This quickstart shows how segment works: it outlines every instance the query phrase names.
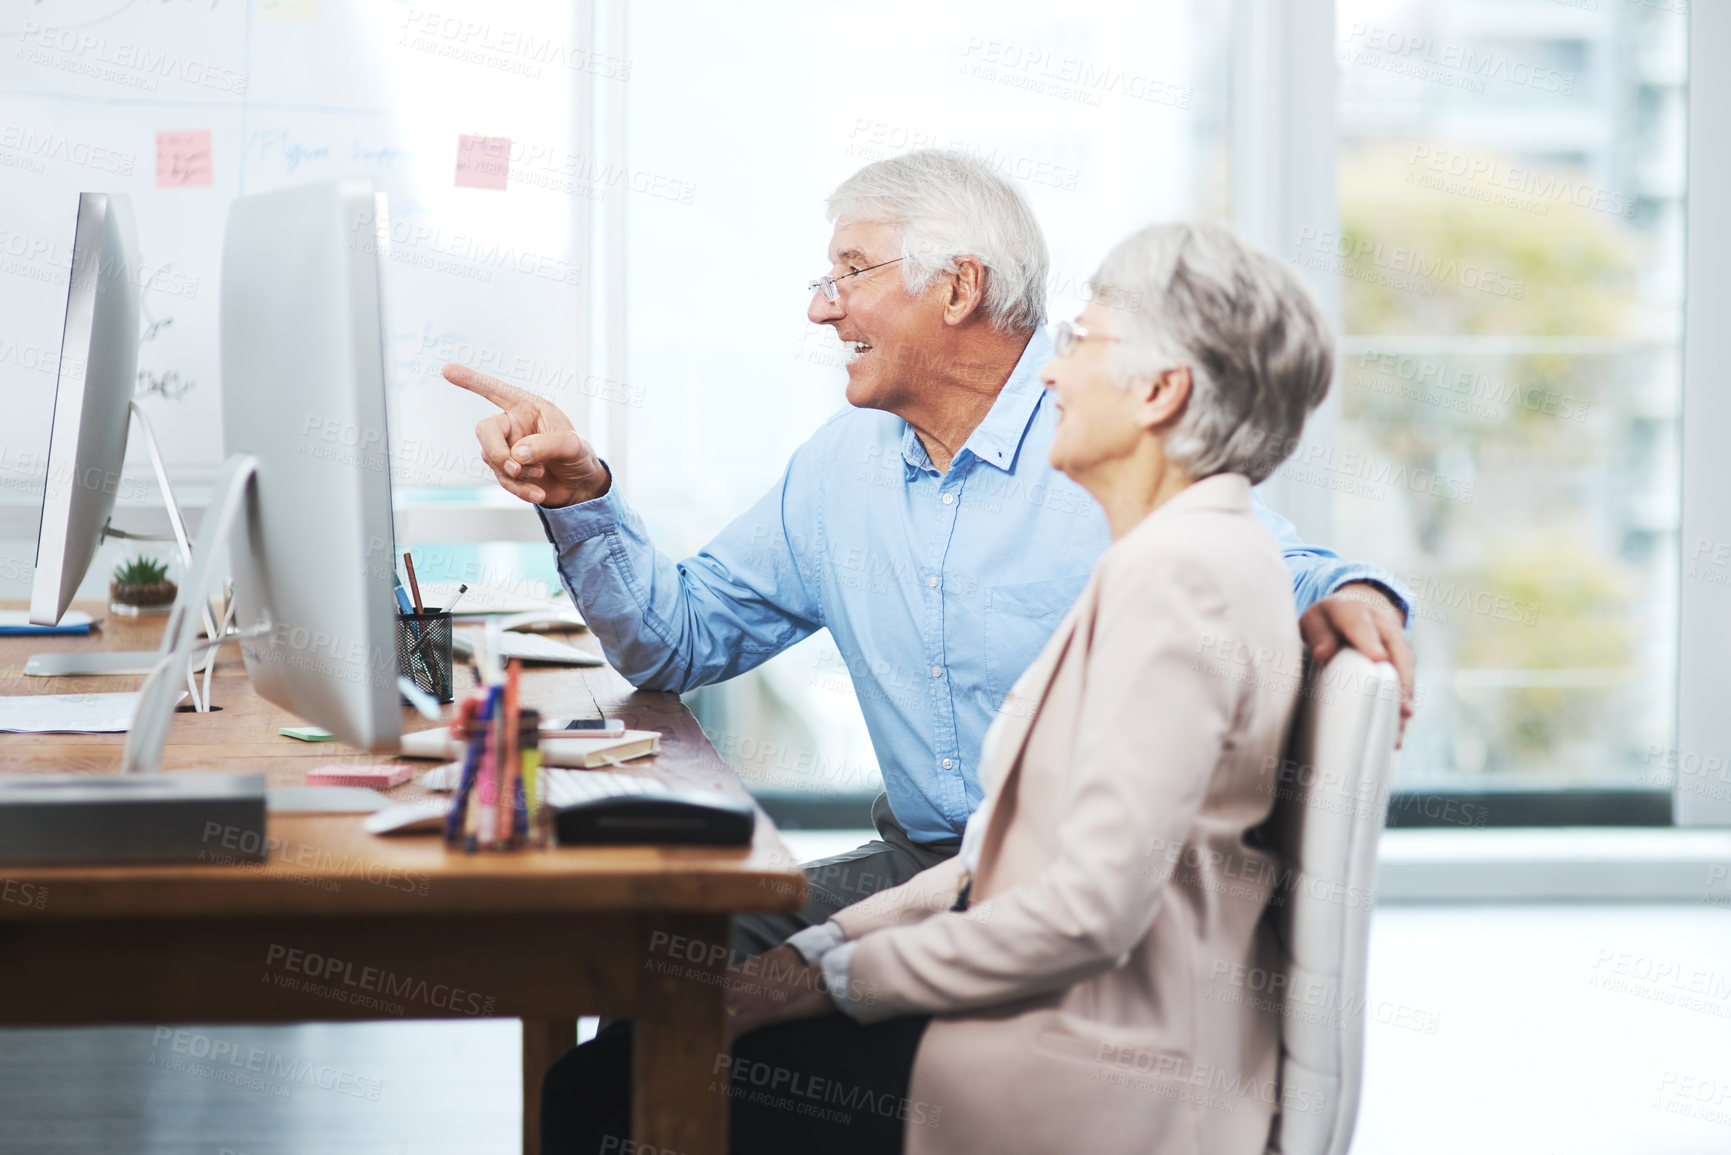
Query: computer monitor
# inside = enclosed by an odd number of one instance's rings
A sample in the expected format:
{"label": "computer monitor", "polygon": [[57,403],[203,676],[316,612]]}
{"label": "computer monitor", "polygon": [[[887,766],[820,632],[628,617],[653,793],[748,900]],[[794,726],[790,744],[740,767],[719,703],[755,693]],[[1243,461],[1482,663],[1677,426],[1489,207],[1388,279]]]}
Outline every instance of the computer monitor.
{"label": "computer monitor", "polygon": [[[126,487],[122,473],[131,421],[138,421],[182,562],[191,568],[190,541],[150,425],[133,397],[140,327],[139,258],[130,200],[121,194],[83,193],[79,199],[69,288],[29,611],[32,623],[50,627],[60,622],[106,537],[167,541],[114,529],[111,523],[117,495]],[[156,652],[64,651],[29,656],[24,673],[33,676],[135,675],[147,673],[158,658]],[[216,630],[212,615],[202,614],[208,633]]]}
{"label": "computer monitor", "polygon": [[30,621],[43,626],[57,625],[72,600],[106,534],[120,482],[130,420],[129,408],[135,384],[140,318],[136,230],[128,198],[119,194],[83,193],[79,200],[70,280],[30,603]]}
{"label": "computer monitor", "polygon": [[395,749],[401,726],[395,643],[395,555],[389,465],[379,243],[382,198],[362,179],[305,185],[236,199],[230,209],[222,261],[220,346],[225,453],[256,457],[256,472],[231,549],[236,627],[244,634],[268,623],[269,631],[241,642],[248,674],[257,693],[364,750]]}
{"label": "computer monitor", "polygon": [[394,557],[379,264],[382,208],[368,182],[342,180],[240,198],[230,208],[222,262],[220,352],[226,452],[155,665],[142,690],[123,756],[123,775],[51,782],[57,835],[47,843],[60,860],[198,860],[214,821],[263,838],[267,792],[263,775],[218,765],[213,774],[140,779],[158,769],[191,657],[200,607],[218,580],[225,549],[234,574],[230,612],[256,692],[357,747],[377,751],[396,749],[401,729],[395,638]]}

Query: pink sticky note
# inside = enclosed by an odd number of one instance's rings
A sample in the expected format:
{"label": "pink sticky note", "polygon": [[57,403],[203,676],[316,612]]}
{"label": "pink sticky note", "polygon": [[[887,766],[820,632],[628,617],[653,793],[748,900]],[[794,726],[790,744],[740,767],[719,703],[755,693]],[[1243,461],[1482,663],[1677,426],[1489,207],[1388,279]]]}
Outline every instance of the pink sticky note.
{"label": "pink sticky note", "polygon": [[212,186],[212,142],[210,129],[195,130],[157,132],[156,137],[156,183],[158,188]]}
{"label": "pink sticky note", "polygon": [[506,190],[510,143],[509,138],[495,138],[460,134],[455,180],[455,186],[499,190]]}
{"label": "pink sticky note", "polygon": [[409,780],[413,773],[413,767],[396,764],[384,764],[373,766],[347,766],[331,764],[308,771],[306,775],[306,784],[313,785],[360,786],[381,789],[398,785]]}

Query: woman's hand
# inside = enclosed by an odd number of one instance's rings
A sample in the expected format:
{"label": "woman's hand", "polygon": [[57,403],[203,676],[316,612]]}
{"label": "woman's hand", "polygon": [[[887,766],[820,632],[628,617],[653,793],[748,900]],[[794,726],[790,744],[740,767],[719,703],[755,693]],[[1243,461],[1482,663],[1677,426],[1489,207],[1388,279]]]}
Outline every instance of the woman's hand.
{"label": "woman's hand", "polygon": [[836,1010],[826,987],[821,964],[807,964],[797,950],[784,944],[730,969],[726,997],[726,1042],[730,1049],[737,1038],[761,1027],[823,1015]]}

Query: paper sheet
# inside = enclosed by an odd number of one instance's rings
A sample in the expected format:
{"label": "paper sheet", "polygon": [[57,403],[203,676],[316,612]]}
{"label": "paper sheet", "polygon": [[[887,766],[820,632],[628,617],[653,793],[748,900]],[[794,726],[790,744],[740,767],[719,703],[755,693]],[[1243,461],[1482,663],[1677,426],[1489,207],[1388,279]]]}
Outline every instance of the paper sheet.
{"label": "paper sheet", "polygon": [[136,712],[140,694],[135,692],[85,694],[0,696],[0,732],[27,733],[103,733],[127,731]]}

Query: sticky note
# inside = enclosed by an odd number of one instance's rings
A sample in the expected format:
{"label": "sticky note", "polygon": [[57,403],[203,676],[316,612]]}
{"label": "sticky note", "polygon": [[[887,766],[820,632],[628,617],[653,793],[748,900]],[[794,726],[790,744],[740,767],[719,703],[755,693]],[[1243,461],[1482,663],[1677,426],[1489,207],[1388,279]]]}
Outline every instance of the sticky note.
{"label": "sticky note", "polygon": [[259,9],[260,16],[266,18],[291,19],[316,19],[318,8],[318,0],[260,0]]}
{"label": "sticky note", "polygon": [[467,135],[459,135],[455,183],[457,187],[506,190],[510,145],[510,139]]}
{"label": "sticky note", "polygon": [[309,771],[306,776],[306,784],[311,785],[350,786],[382,789],[398,785],[409,780],[414,770],[409,766],[386,764],[374,766],[346,766],[331,764]]}
{"label": "sticky note", "polygon": [[334,741],[335,737],[332,733],[315,726],[282,727],[278,732],[283,736],[309,742],[319,742]]}
{"label": "sticky note", "polygon": [[197,187],[208,187],[212,185],[212,137],[209,129],[180,131],[163,131],[156,134],[156,184],[158,188]]}

